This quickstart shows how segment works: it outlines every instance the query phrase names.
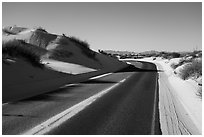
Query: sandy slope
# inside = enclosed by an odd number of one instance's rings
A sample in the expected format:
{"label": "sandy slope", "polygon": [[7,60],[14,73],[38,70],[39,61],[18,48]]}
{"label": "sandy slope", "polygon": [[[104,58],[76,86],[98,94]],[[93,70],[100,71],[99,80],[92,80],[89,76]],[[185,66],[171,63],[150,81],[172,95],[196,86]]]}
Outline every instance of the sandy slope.
{"label": "sandy slope", "polygon": [[[8,30],[12,32],[14,31],[16,34],[13,35],[3,34],[2,38],[3,42],[4,42],[15,39],[23,40],[26,42],[36,46],[39,47],[46,49],[47,51],[48,52],[43,55],[43,59],[45,58],[49,58],[69,63],[72,63],[85,66],[91,68],[100,70],[101,69],[105,69],[111,71],[116,71],[121,69],[128,66],[127,65],[127,64],[118,60],[101,54],[91,50],[92,49],[82,49],[82,47],[76,43],[73,42],[70,38],[65,36],[52,34],[36,29],[23,29],[25,28],[20,29],[20,27],[15,27],[9,28],[8,26]],[[89,53],[94,54],[94,56],[90,56],[85,53],[91,54]],[[39,49],[35,48],[37,53]],[[55,52],[57,52],[57,54],[52,53]],[[16,28],[18,31],[14,30]]]}
{"label": "sandy slope", "polygon": [[48,67],[56,71],[57,71],[70,74],[77,74],[86,73],[90,72],[97,71],[97,70],[85,67],[84,66],[71,63],[64,62],[50,59],[44,59],[42,63],[46,65]]}

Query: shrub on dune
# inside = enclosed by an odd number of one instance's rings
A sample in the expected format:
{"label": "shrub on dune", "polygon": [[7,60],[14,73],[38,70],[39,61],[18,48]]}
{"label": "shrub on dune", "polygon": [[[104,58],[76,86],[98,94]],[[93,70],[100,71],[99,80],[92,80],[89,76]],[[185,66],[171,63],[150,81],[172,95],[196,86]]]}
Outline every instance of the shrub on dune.
{"label": "shrub on dune", "polygon": [[36,30],[43,32],[48,33],[45,29],[41,27],[37,27]]}
{"label": "shrub on dune", "polygon": [[179,58],[180,57],[180,53],[174,52],[170,54],[171,56],[171,58]]}
{"label": "shrub on dune", "polygon": [[15,25],[13,26],[3,27],[2,31],[4,35],[5,34],[10,35],[15,35],[27,29],[27,28],[22,27],[18,27]]}
{"label": "shrub on dune", "polygon": [[6,58],[20,58],[24,59],[28,62],[32,64],[33,66],[43,68],[44,65],[42,63],[41,65],[40,56],[37,54],[27,46],[21,46],[27,43],[23,42],[25,41],[19,40],[11,40],[13,41],[9,41],[5,43],[3,43],[2,53],[3,59]]}
{"label": "shrub on dune", "polygon": [[69,39],[77,45],[87,57],[94,59],[96,54],[96,53],[91,50],[90,51],[90,47],[89,44],[85,41],[80,40],[74,37],[69,37]]}
{"label": "shrub on dune", "polygon": [[169,60],[173,58],[179,58],[181,56],[180,53],[174,52],[161,52],[159,56],[161,56],[166,59],[170,59]]}
{"label": "shrub on dune", "polygon": [[15,35],[17,34],[11,31],[6,28],[3,28],[2,31],[3,34],[14,35]]}
{"label": "shrub on dune", "polygon": [[197,94],[202,100],[202,89],[201,86],[198,90]]}
{"label": "shrub on dune", "polygon": [[178,66],[178,64],[174,63],[173,62],[170,66],[174,69],[176,69]]}
{"label": "shrub on dune", "polygon": [[198,77],[202,76],[202,60],[193,60],[192,63],[189,63],[184,66],[180,71],[180,74],[181,78],[185,80],[189,78],[190,77],[194,77],[198,78]]}
{"label": "shrub on dune", "polygon": [[90,48],[89,44],[85,41],[83,41],[77,38],[72,36],[73,37],[69,37],[70,40],[82,46],[87,49],[91,49]]}
{"label": "shrub on dune", "polygon": [[192,59],[188,60],[184,59],[182,59],[177,63],[172,63],[171,66],[174,70],[175,69],[180,66],[181,66],[186,63],[190,63],[194,60]]}

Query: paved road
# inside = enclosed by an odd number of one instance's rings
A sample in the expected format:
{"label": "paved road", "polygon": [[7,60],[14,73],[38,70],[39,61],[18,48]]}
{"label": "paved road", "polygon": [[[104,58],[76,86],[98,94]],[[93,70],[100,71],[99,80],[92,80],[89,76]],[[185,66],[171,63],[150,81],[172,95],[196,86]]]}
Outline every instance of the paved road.
{"label": "paved road", "polygon": [[44,121],[57,114],[91,96],[111,86],[128,77],[128,79],[114,88],[106,94],[94,102],[86,108],[58,127],[47,134],[161,134],[159,125],[158,104],[158,94],[156,65],[149,63],[143,63],[143,71],[115,73],[111,75],[72,86],[68,86],[57,91],[55,91],[25,100],[7,104],[2,107],[2,134],[21,134]]}
{"label": "paved road", "polygon": [[[161,134],[159,126],[158,104],[157,76],[157,72],[149,71],[143,72],[135,73],[122,84],[118,86],[92,104],[90,106],[80,113],[79,113],[63,124],[54,130],[46,134],[80,134],[111,135],[119,135],[123,134],[127,135],[150,134]],[[156,70],[156,66],[152,64],[148,63],[144,63],[145,68],[151,70]]]}

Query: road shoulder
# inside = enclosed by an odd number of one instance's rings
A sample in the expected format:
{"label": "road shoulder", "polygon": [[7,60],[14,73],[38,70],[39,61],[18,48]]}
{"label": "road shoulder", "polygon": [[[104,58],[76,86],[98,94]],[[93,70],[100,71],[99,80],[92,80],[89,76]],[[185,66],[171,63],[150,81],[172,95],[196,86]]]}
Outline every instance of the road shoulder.
{"label": "road shoulder", "polygon": [[[198,128],[193,119],[191,112],[189,111],[188,110],[184,102],[180,99],[178,94],[175,90],[172,85],[173,84],[169,82],[168,76],[164,73],[161,72],[159,75],[159,98],[160,120],[162,133],[168,135],[187,135],[191,134],[196,135],[200,135],[201,133]],[[159,70],[163,69],[161,65],[157,63],[156,63]]]}

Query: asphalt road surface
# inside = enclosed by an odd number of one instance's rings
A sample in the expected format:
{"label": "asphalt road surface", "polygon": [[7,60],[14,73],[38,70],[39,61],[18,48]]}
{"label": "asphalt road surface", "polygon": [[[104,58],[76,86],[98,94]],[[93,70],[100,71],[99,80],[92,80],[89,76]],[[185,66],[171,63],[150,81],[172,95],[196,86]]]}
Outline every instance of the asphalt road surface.
{"label": "asphalt road surface", "polygon": [[[58,90],[21,101],[10,103],[2,106],[2,134],[21,134],[61,112],[86,99],[102,91],[115,84],[120,83],[104,95],[85,108],[85,109],[75,115],[68,120],[45,134],[65,135],[67,134],[76,135],[87,135],[91,134],[98,135],[137,135],[142,134],[146,135],[153,134],[161,134],[159,122],[158,97],[158,89],[157,78],[158,76],[155,64],[143,62],[143,66],[141,70],[119,72],[100,78],[81,83],[71,86],[66,86]],[[127,79],[123,82],[119,83],[123,79]]]}

